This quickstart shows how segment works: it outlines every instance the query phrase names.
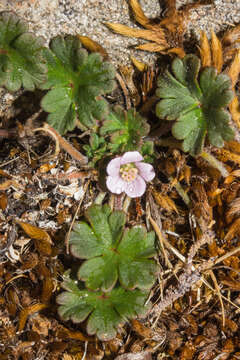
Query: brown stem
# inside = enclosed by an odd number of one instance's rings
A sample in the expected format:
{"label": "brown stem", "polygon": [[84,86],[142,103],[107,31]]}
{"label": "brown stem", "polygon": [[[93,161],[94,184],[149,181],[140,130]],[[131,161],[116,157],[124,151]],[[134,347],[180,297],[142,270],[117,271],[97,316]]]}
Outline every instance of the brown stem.
{"label": "brown stem", "polygon": [[0,137],[6,138],[15,137],[16,135],[16,131],[13,129],[9,130],[5,129],[0,129]]}

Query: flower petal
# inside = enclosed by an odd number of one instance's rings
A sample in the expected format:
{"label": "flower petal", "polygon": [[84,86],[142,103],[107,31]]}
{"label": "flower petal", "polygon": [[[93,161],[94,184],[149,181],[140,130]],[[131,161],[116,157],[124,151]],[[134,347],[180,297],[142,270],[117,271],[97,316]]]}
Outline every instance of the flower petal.
{"label": "flower petal", "polygon": [[125,191],[126,183],[120,176],[108,176],[106,182],[107,187],[112,193],[119,194]]}
{"label": "flower petal", "polygon": [[129,183],[126,183],[125,190],[124,190],[127,195],[132,198],[139,197],[143,195],[146,189],[146,184],[144,180],[141,176],[137,176],[137,178],[133,181]]}
{"label": "flower petal", "polygon": [[143,159],[142,155],[137,151],[128,151],[130,152],[126,152],[121,158],[121,165],[126,164],[131,162],[135,162],[142,161]]}
{"label": "flower petal", "polygon": [[153,166],[147,163],[139,162],[135,164],[137,165],[135,166],[139,169],[139,173],[142,178],[146,181],[152,181],[155,176],[155,174]]}
{"label": "flower petal", "polygon": [[107,174],[111,176],[118,176],[119,174],[121,162],[121,157],[119,157],[112,159],[108,164],[106,170],[107,170]]}

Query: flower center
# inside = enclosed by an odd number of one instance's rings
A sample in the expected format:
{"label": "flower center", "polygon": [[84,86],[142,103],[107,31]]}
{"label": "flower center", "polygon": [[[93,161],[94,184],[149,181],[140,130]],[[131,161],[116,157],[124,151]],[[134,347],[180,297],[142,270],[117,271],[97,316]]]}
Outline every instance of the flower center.
{"label": "flower center", "polygon": [[134,164],[135,163],[127,163],[129,164],[122,165],[120,168],[120,175],[123,180],[129,182],[131,182],[135,180],[138,174],[138,170]]}

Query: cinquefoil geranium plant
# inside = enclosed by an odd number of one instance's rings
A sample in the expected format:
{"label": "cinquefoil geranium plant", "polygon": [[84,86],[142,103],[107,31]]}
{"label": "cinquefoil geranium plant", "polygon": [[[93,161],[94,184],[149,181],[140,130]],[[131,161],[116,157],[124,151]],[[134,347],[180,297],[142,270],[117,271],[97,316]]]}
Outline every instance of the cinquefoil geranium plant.
{"label": "cinquefoil geranium plant", "polygon": [[143,137],[149,133],[150,127],[145,118],[142,117],[135,109],[131,109],[127,111],[123,110],[121,106],[116,106],[112,112],[107,116],[100,130],[101,135],[110,135],[110,141],[109,146],[110,150],[114,153],[136,150],[140,150],[143,143]]}
{"label": "cinquefoil geranium plant", "polygon": [[35,36],[35,35],[29,32],[27,24],[20,19],[13,12],[2,12],[0,15],[0,85],[5,87],[10,91],[18,91],[22,85],[27,90],[33,90],[44,82],[47,78],[47,68],[42,54],[43,50],[43,39]]}
{"label": "cinquefoil geranium plant", "polygon": [[229,126],[230,114],[226,109],[233,97],[232,85],[229,77],[224,74],[217,74],[217,70],[212,67],[204,68],[199,77],[200,61],[196,55],[186,55],[183,60],[176,58],[172,64],[172,74],[167,70],[158,80],[158,89],[156,93],[162,100],[157,104],[156,113],[159,118],[173,121],[176,120],[172,128],[172,133],[175,138],[183,141],[183,150],[194,156],[201,154],[203,147],[206,134],[211,145],[218,147],[222,147],[225,141],[233,140],[234,134],[233,129]]}
{"label": "cinquefoil geranium plant", "polygon": [[45,56],[48,67],[48,80],[41,88],[51,90],[46,94],[42,100],[42,108],[49,113],[47,121],[61,134],[73,129],[76,125],[77,116],[82,126],[90,128],[94,126],[96,119],[100,120],[107,114],[108,108],[107,101],[98,97],[113,90],[115,84],[114,80],[115,72],[114,68],[111,64],[102,61],[101,55],[97,53],[88,54],[86,50],[82,48],[80,40],[75,36],[67,35],[69,36],[58,36],[53,39],[50,44],[50,49],[45,49]]}
{"label": "cinquefoil geranium plant", "polygon": [[143,315],[147,312],[148,308],[145,303],[148,293],[138,290],[129,291],[119,286],[107,293],[100,291],[95,292],[79,288],[77,281],[72,280],[67,272],[64,277],[62,287],[66,290],[57,297],[57,303],[60,305],[58,311],[63,320],[71,320],[75,323],[79,323],[87,319],[87,331],[90,336],[96,334],[98,338],[104,341],[110,340],[116,336],[118,325],[138,316]]}
{"label": "cinquefoil geranium plant", "polygon": [[150,289],[154,283],[157,270],[157,266],[154,260],[148,259],[155,254],[154,240],[155,236],[155,232],[147,232],[145,227],[138,225],[128,229],[125,228],[126,216],[123,211],[115,211],[111,213],[109,206],[93,205],[87,209],[85,215],[89,223],[85,222],[80,222],[76,223],[70,237],[70,249],[72,254],[76,257],[83,259],[88,259],[79,267],[78,276],[79,279],[85,281],[88,288],[96,290],[109,291],[113,288],[118,280],[123,287],[127,289],[133,289],[138,288],[143,290]]}
{"label": "cinquefoil geranium plant", "polygon": [[137,150],[140,151],[146,161],[151,162],[153,161],[153,141],[144,141],[144,137],[149,134],[150,127],[146,119],[141,116],[135,109],[130,109],[126,111],[120,106],[115,106],[114,110],[108,114],[99,129],[99,134],[92,132],[89,142],[89,145],[84,145],[84,149],[91,160],[90,165],[95,165],[99,159],[105,156],[110,156],[113,154],[117,154],[125,152]]}

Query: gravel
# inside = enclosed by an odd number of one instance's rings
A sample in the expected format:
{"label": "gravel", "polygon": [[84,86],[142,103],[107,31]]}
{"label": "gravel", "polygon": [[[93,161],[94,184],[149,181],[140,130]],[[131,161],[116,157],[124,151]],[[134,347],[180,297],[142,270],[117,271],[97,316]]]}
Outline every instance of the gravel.
{"label": "gravel", "polygon": [[[0,11],[7,10],[13,10],[28,22],[31,30],[37,34],[45,38],[47,43],[51,37],[64,33],[86,35],[98,42],[106,49],[112,62],[116,65],[121,64],[129,64],[131,54],[141,60],[151,64],[155,61],[156,55],[132,49],[133,45],[139,44],[142,40],[128,38],[113,33],[103,24],[106,22],[121,23],[133,27],[138,27],[130,15],[128,0],[24,0],[20,1],[12,0],[0,0]],[[213,5],[208,5],[192,10],[189,25],[189,34],[193,33],[198,38],[200,28],[210,32],[211,27],[217,32],[231,27],[240,22],[240,0],[215,0]],[[139,0],[146,15],[152,18],[159,16],[161,12],[161,5],[162,1],[154,0]],[[190,2],[188,0],[177,0],[177,7]]]}

